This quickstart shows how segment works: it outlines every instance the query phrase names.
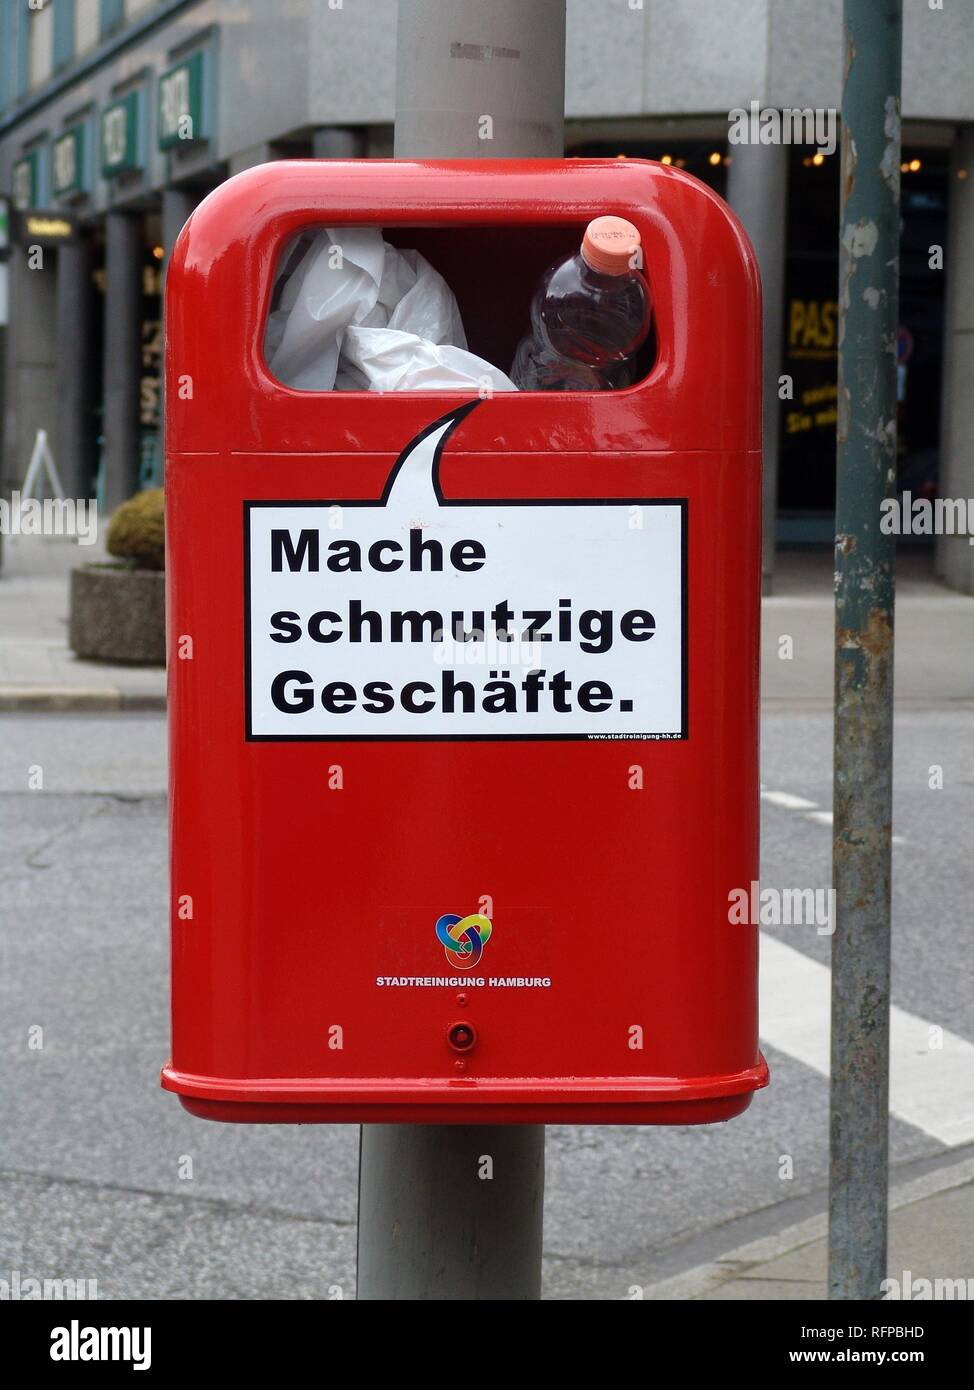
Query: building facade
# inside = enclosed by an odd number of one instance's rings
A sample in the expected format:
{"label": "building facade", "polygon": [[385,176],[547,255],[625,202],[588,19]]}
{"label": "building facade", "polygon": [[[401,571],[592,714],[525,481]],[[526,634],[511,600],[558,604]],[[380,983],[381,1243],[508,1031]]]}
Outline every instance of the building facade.
{"label": "building facade", "polygon": [[[82,497],[96,488],[108,508],[161,475],[161,298],[167,252],[192,208],[221,181],[252,165],[285,157],[390,156],[395,105],[396,0],[2,0],[0,7],[0,193],[11,200],[11,237],[0,279],[0,484],[8,494],[22,479],[38,428],[47,429],[66,491]],[[566,153],[667,159],[690,170],[722,192],[741,214],[761,259],[766,298],[766,568],[777,541],[824,544],[831,538],[835,464],[839,155],[818,144],[734,144],[729,137],[732,110],[836,109],[841,87],[841,0],[568,0]],[[899,485],[915,496],[974,497],[974,86],[974,3],[970,0],[905,0]],[[937,540],[936,567],[951,585],[974,592],[974,547],[956,537]]]}

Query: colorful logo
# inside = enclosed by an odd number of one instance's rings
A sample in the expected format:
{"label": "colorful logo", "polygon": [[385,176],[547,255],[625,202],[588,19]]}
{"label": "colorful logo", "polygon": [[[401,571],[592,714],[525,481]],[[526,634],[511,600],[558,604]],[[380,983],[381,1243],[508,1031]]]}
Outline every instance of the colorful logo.
{"label": "colorful logo", "polygon": [[492,933],[491,921],[483,914],[473,914],[462,918],[455,914],[444,914],[436,922],[436,935],[445,949],[447,960],[456,970],[470,970],[479,963],[485,945]]}

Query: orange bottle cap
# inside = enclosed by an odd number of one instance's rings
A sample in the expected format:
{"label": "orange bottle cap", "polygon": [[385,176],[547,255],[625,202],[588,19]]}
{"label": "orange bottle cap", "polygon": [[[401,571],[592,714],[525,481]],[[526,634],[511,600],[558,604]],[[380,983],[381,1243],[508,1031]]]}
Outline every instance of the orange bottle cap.
{"label": "orange bottle cap", "polygon": [[582,258],[592,269],[611,275],[621,275],[636,267],[632,259],[641,245],[640,233],[636,227],[626,219],[615,216],[602,216],[591,221],[586,228],[581,247]]}

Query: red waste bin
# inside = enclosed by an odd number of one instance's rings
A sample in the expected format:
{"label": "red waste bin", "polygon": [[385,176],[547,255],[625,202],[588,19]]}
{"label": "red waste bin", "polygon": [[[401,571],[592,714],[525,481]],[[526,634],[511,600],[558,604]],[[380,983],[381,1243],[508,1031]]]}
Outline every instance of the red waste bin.
{"label": "red waste bin", "polygon": [[[717,195],[683,172],[640,160],[275,162],[225,182],[192,215],[173,252],[166,293],[166,467],[171,800],[172,1054],[161,1080],[197,1116],[240,1121],[698,1123],[737,1115],[768,1077],[757,1039],[757,927],[729,922],[729,896],[758,878],[758,667],[761,465],[760,287],[753,254],[738,222]],[[271,378],[261,346],[281,250],[306,227],[376,224],[397,244],[421,249],[457,292],[472,350],[506,369],[527,320],[531,289],[550,260],[576,247],[589,218],[611,212],[639,227],[654,302],[655,362],[639,384],[615,392],[296,392]]]}

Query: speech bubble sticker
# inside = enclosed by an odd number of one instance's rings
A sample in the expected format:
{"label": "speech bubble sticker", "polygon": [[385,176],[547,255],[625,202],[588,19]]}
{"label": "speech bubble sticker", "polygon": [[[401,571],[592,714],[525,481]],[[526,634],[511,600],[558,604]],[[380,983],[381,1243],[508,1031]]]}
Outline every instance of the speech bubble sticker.
{"label": "speech bubble sticker", "polygon": [[678,739],[686,737],[686,498],[456,500],[443,498],[438,471],[444,445],[478,399],[433,422],[405,446],[378,500],[245,501],[245,617],[247,736],[249,740],[442,739]]}

